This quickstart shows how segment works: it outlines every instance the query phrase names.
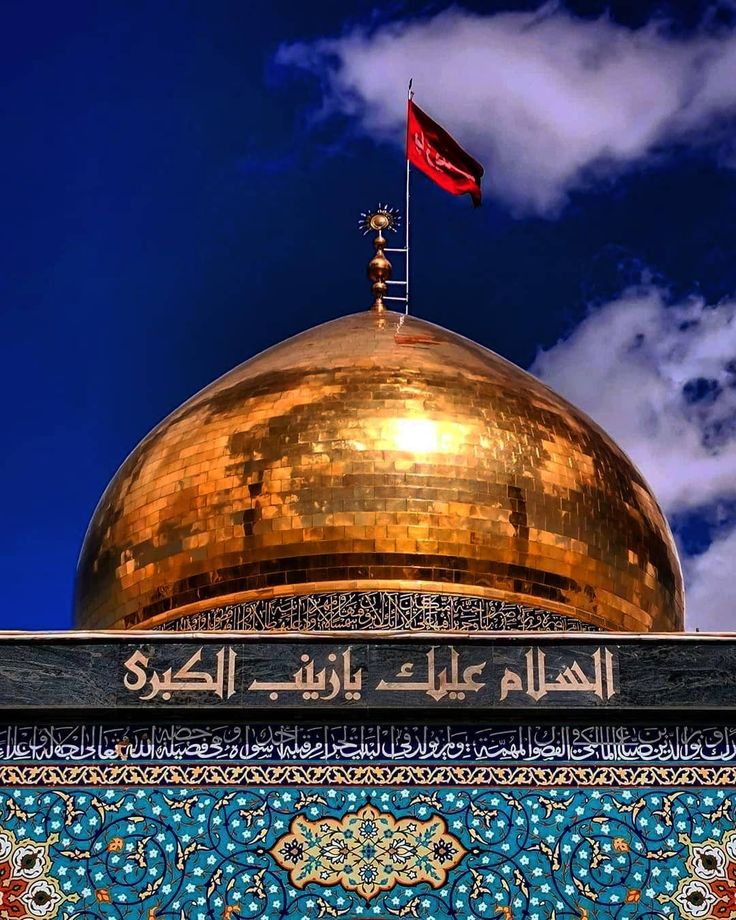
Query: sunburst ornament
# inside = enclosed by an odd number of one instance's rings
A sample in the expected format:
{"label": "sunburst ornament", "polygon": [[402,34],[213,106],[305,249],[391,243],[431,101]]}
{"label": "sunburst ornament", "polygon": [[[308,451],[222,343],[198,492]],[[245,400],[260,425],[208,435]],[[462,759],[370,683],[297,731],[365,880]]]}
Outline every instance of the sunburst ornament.
{"label": "sunburst ornament", "polygon": [[377,208],[370,211],[362,212],[358,224],[358,228],[363,231],[363,236],[372,231],[381,233],[386,230],[396,232],[401,220],[399,209],[380,204]]}

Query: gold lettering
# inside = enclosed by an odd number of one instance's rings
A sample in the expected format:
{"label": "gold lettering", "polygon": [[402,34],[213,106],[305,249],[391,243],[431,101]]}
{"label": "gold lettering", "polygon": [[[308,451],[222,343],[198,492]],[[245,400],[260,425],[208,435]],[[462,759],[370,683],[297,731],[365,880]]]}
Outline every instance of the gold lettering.
{"label": "gold lettering", "polygon": [[215,656],[216,669],[213,675],[204,670],[194,669],[202,661],[203,647],[199,647],[176,672],[170,667],[161,674],[154,670],[149,676],[147,669],[151,659],[139,651],[134,652],[123,665],[131,673],[123,678],[124,687],[132,692],[137,692],[149,684],[148,692],[138,697],[145,702],[160,695],[162,700],[169,701],[174,693],[185,692],[212,692],[221,699],[231,697],[235,691],[235,665],[237,654],[232,648],[222,648]]}
{"label": "gold lettering", "polygon": [[305,701],[331,701],[341,693],[346,700],[360,700],[362,688],[362,669],[352,672],[351,647],[341,653],[341,667],[337,665],[338,653],[331,653],[327,656],[332,668],[324,668],[315,674],[315,663],[313,658],[306,654],[301,655],[302,666],[294,673],[291,681],[269,681],[253,680],[248,689],[257,692],[268,692],[271,700],[276,701],[281,693],[299,692]]}
{"label": "gold lettering", "polygon": [[547,678],[546,657],[542,648],[532,648],[526,654],[526,685],[518,672],[506,669],[500,683],[500,700],[504,701],[510,693],[523,692],[537,702],[549,693],[571,692],[592,694],[603,700],[609,699],[616,692],[613,673],[613,656],[609,649],[598,649],[592,654],[593,674],[590,678],[577,660],[561,669],[555,679]]}
{"label": "gold lettering", "polygon": [[426,653],[427,665],[427,680],[414,681],[414,662],[408,661],[403,663],[396,675],[397,680],[387,681],[383,679],[378,683],[376,690],[381,691],[408,692],[424,692],[432,699],[439,701],[447,696],[452,700],[463,700],[467,692],[477,692],[484,687],[485,683],[479,683],[474,679],[484,671],[487,661],[464,668],[461,679],[459,675],[459,654],[454,647],[449,647],[450,660],[449,675],[446,667],[437,673],[435,661],[435,646]]}

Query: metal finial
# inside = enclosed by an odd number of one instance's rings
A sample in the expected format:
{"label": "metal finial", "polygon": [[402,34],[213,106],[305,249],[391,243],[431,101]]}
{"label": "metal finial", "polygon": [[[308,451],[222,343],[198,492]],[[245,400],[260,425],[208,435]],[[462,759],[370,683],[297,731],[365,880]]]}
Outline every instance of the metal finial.
{"label": "metal finial", "polygon": [[373,241],[375,253],[368,265],[367,273],[369,278],[373,283],[372,288],[374,299],[371,309],[376,312],[383,313],[386,309],[383,299],[387,292],[392,273],[392,266],[385,254],[384,248],[387,242],[382,231],[396,231],[400,218],[398,210],[384,205],[380,205],[376,210],[363,212],[359,221],[359,229],[363,230],[364,235],[374,230],[378,234]]}

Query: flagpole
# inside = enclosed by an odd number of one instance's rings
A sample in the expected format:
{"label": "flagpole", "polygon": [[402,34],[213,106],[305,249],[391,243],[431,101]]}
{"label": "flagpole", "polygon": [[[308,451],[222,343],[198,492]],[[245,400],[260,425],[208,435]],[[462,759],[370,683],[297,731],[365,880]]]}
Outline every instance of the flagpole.
{"label": "flagpole", "polygon": [[[406,283],[405,292],[406,296],[405,307],[405,315],[409,315],[410,277],[410,174],[410,161],[408,155],[408,144],[407,147],[406,172],[405,207],[406,220],[405,227],[405,255]],[[407,98],[409,104],[414,96],[412,87],[414,78],[410,78],[408,85],[408,93]],[[408,130],[408,110],[407,112],[407,132]]]}
{"label": "flagpole", "polygon": [[402,301],[405,305],[404,316],[399,323],[400,327],[409,312],[410,252],[410,179],[411,173],[409,155],[408,157],[409,106],[414,94],[412,89],[413,79],[409,79],[407,99],[406,162],[405,197],[405,247],[384,248],[384,252],[397,252],[405,255],[405,280],[388,280],[386,285],[396,285],[404,288],[404,296],[390,296],[384,295],[383,300]]}

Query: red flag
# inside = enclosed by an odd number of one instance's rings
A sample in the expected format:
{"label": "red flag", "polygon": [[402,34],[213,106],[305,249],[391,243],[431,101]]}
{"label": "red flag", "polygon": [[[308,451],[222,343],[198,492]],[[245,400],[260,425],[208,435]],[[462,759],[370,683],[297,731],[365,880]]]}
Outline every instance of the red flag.
{"label": "red flag", "polygon": [[407,133],[407,159],[432,179],[442,188],[456,195],[468,192],[471,196],[474,206],[479,206],[481,202],[481,189],[480,184],[484,171],[482,166],[459,146],[454,138],[409,99],[408,108]]}

